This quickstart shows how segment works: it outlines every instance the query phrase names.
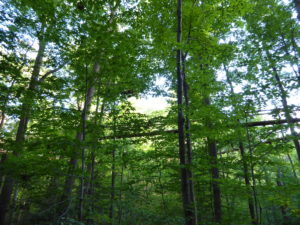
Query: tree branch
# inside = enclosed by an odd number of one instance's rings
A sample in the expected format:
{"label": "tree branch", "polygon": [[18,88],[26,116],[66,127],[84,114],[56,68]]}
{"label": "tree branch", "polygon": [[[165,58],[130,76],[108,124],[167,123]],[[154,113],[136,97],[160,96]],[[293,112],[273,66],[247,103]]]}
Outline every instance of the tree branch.
{"label": "tree branch", "polygon": [[63,64],[56,68],[45,73],[39,80],[39,82],[43,82],[48,76],[58,71],[64,67],[67,63],[63,63]]}

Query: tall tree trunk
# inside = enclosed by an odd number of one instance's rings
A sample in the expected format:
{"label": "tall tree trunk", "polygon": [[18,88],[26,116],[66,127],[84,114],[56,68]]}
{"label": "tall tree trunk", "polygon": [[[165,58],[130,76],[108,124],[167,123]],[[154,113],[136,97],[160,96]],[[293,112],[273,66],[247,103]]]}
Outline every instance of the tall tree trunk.
{"label": "tall tree trunk", "polygon": [[183,84],[183,88],[185,104],[186,113],[185,114],[185,128],[186,134],[185,132],[186,138],[186,149],[187,147],[186,156],[187,171],[188,179],[188,185],[190,197],[189,201],[193,203],[193,209],[191,209],[195,212],[196,220],[197,222],[198,220],[197,215],[197,207],[195,195],[194,190],[193,174],[190,168],[192,167],[192,147],[191,132],[189,114],[190,106],[189,91],[189,87],[186,79],[185,68],[185,57],[182,57],[182,66]]}
{"label": "tall tree trunk", "polygon": [[[210,157],[211,171],[212,183],[213,201],[214,221],[219,224],[222,223],[222,215],[221,196],[221,192],[219,182],[219,178],[220,180],[218,165],[217,148],[216,141],[211,137],[207,137],[208,152]],[[204,97],[204,103],[205,107],[210,105],[210,100],[208,96]],[[209,130],[213,128],[210,120],[209,118],[207,122],[206,121],[206,126]]]}
{"label": "tall tree trunk", "polygon": [[255,208],[253,202],[253,198],[252,194],[250,181],[249,176],[248,166],[245,157],[245,152],[243,143],[240,140],[239,145],[239,147],[242,161],[243,165],[243,170],[245,183],[249,197],[248,195],[248,203],[249,211],[251,219],[253,225],[257,225],[258,223],[257,219],[255,215]]}
{"label": "tall tree trunk", "polygon": [[[17,131],[16,138],[16,145],[19,147],[12,153],[17,156],[18,156],[21,150],[23,141],[24,141],[31,110],[34,99],[33,96],[38,84],[38,80],[43,59],[45,51],[46,45],[47,44],[45,40],[39,40],[39,47],[37,55],[35,61],[29,85],[24,97],[24,100],[21,107],[21,113]],[[11,197],[15,183],[15,179],[11,176],[7,175],[4,182],[3,187],[1,191],[0,198],[0,225],[8,225],[6,222],[6,218],[8,210],[10,203]]]}
{"label": "tall tree trunk", "polygon": [[294,126],[292,122],[293,118],[290,113],[289,108],[287,101],[287,97],[286,92],[282,84],[281,80],[277,71],[275,67],[272,67],[273,72],[277,83],[277,85],[280,91],[280,94],[283,107],[285,116],[288,123],[289,128],[291,133],[293,137],[293,141],[297,154],[299,162],[300,160],[300,146],[299,142],[297,133],[294,128]]}
{"label": "tall tree trunk", "polygon": [[[194,203],[190,195],[189,174],[187,166],[186,148],[185,143],[185,127],[184,123],[183,102],[183,84],[182,61],[182,52],[180,48],[177,51],[176,63],[177,73],[177,93],[178,115],[178,132],[179,150],[179,154],[181,169],[181,184],[184,215],[185,215],[185,225],[197,225],[197,218],[196,213],[194,209]],[[182,41],[182,0],[178,0],[177,3],[177,42],[179,45]]]}
{"label": "tall tree trunk", "polygon": [[[253,225],[257,225],[258,223],[255,213],[255,210],[253,202],[253,198],[250,181],[249,176],[248,164],[247,163],[245,157],[245,150],[244,145],[241,139],[241,134],[242,133],[238,132],[239,140],[239,148],[243,165],[243,169],[244,179],[248,194],[248,206],[251,219]],[[227,83],[228,83],[230,88],[230,92],[232,96],[235,96],[235,94],[233,86],[231,79],[229,75],[229,72],[226,66],[224,64],[224,71],[225,69]],[[234,110],[237,106],[234,102],[233,104]],[[240,120],[238,120],[237,121],[240,125]]]}
{"label": "tall tree trunk", "polygon": [[[294,128],[293,122],[293,118],[291,115],[289,107],[287,100],[287,93],[282,83],[279,75],[275,65],[276,65],[276,63],[272,58],[272,56],[268,50],[266,50],[267,59],[268,60],[275,79],[276,81],[277,86],[279,90],[282,104],[285,116],[290,130],[291,134],[293,137],[293,141],[297,154],[299,162],[300,160],[300,145],[297,135],[298,137],[297,133]],[[265,46],[263,47],[266,49]]]}
{"label": "tall tree trunk", "polygon": [[[11,92],[11,90],[13,87],[16,81],[16,79],[13,79],[13,80],[10,87],[9,88],[8,93],[3,103],[3,110],[2,108],[1,112],[0,129],[2,129],[4,125],[6,116],[6,108],[9,101],[10,96]],[[0,170],[0,190],[2,190],[2,183],[5,179],[5,177],[3,171],[2,172],[0,167]],[[2,163],[4,163],[7,157],[7,153],[3,153],[3,155],[1,155],[1,157],[0,166],[1,166]]]}
{"label": "tall tree trunk", "polygon": [[[79,203],[79,208],[78,217],[79,221],[83,221],[83,217],[84,191],[84,185],[85,165],[85,146],[81,146],[81,173],[80,184]],[[92,103],[88,102],[88,78],[88,68],[86,64],[86,75],[85,73],[86,79],[86,86],[85,99],[83,112],[82,119],[82,142],[86,141],[85,140],[86,133],[86,129],[87,111],[88,111],[87,104],[91,104]]]}
{"label": "tall tree trunk", "polygon": [[120,182],[119,199],[118,216],[118,225],[121,225],[123,212],[122,197],[123,180],[124,178],[124,168],[125,166],[123,160],[124,152],[122,152],[122,164],[121,173]]}
{"label": "tall tree trunk", "polygon": [[[61,202],[65,203],[61,205],[61,213],[60,217],[61,217],[67,214],[70,208],[71,200],[71,196],[75,180],[75,177],[74,172],[77,166],[77,162],[79,157],[79,154],[78,149],[75,149],[69,161],[69,165],[68,174],[65,181],[63,193],[61,198]],[[82,109],[80,126],[80,131],[76,133],[76,140],[80,142],[80,144],[83,140],[83,131],[81,128],[83,126],[83,122],[87,121],[92,101],[95,91],[95,84],[97,79],[93,79],[92,84],[87,90],[85,96],[86,96],[83,111]],[[99,63],[95,63],[94,66],[93,72],[93,76],[96,76],[99,72],[100,66],[99,68]]]}
{"label": "tall tree trunk", "polygon": [[[121,160],[122,158],[122,164],[121,173],[120,182],[119,199],[118,217],[118,225],[121,225],[122,224],[123,208],[122,196],[124,177],[124,170],[126,166],[124,160],[124,151],[122,151]],[[147,183],[146,185],[146,190],[147,188]]]}
{"label": "tall tree trunk", "polygon": [[253,156],[253,147],[252,149],[250,134],[248,128],[246,128],[247,138],[249,151],[250,153],[250,172],[253,184],[252,187],[254,202],[254,206],[256,218],[257,224],[260,224],[261,220],[261,218],[259,212],[259,208],[260,208],[257,196],[256,183],[256,181],[254,169]]}
{"label": "tall tree trunk", "polygon": [[294,176],[294,178],[298,179],[297,172],[296,174],[295,166],[291,157],[289,153],[287,153],[287,158],[291,166],[292,171]]}
{"label": "tall tree trunk", "polygon": [[[85,104],[84,102],[85,107],[82,112],[82,123],[86,123],[90,108],[92,99],[94,95],[95,90],[94,83],[96,83],[96,80],[93,80],[90,88],[88,88],[86,95]],[[74,185],[75,177],[73,176],[68,176],[65,182],[65,187],[64,192],[62,196],[63,201],[67,200],[68,204],[67,210],[61,215],[63,215],[67,212],[70,204],[71,193]],[[118,0],[117,0],[115,4],[112,7],[110,4],[110,13],[109,24],[112,24],[116,12],[122,1]],[[73,172],[76,167],[78,159],[77,153],[74,153],[69,162],[70,168]],[[84,180],[82,176],[80,188],[81,187],[82,190],[80,191],[81,195],[80,199],[84,199]],[[100,65],[99,62],[95,62],[93,69],[94,74],[98,73],[100,69]],[[83,217],[82,216],[81,214],[83,207],[83,200],[80,200],[79,207],[79,218]],[[82,162],[81,160],[82,166],[81,170],[84,170],[84,154],[85,150],[83,149],[82,148],[81,154]],[[81,135],[80,135],[76,137],[81,137],[81,139],[77,139],[81,142],[83,141],[83,134],[81,131]],[[112,32],[112,30],[111,26],[107,29]]]}
{"label": "tall tree trunk", "polygon": [[[281,205],[280,208],[282,216],[283,221],[282,225],[288,225],[289,223],[289,216],[287,214],[287,206],[283,205]],[[282,187],[284,186],[284,182],[282,180],[282,173],[280,169],[281,168],[278,168],[277,173],[277,177],[276,182],[278,187]]]}
{"label": "tall tree trunk", "polygon": [[159,169],[159,173],[158,180],[159,185],[161,194],[162,210],[164,210],[166,213],[167,208],[167,204],[165,198],[165,192],[163,184],[161,180],[162,176],[162,172],[161,169]]}
{"label": "tall tree trunk", "polygon": [[115,165],[115,158],[116,150],[114,146],[114,149],[112,151],[112,158],[111,175],[111,190],[110,203],[109,216],[110,220],[110,224],[113,225],[114,223],[114,211],[115,193],[115,182],[116,178]]}
{"label": "tall tree trunk", "polygon": [[6,110],[7,104],[8,104],[12,89],[16,81],[15,77],[14,79],[13,79],[8,91],[7,96],[6,96],[4,101],[3,103],[3,107],[1,111],[1,112],[0,128],[1,130],[4,125],[6,114],[5,116]]}
{"label": "tall tree trunk", "polygon": [[[95,152],[97,148],[98,138],[99,134],[95,132],[95,136],[93,138],[93,145],[91,153],[91,158],[90,162],[87,167],[87,173],[88,173],[90,177],[88,182],[87,182],[85,190],[86,194],[91,195],[93,194],[93,188],[95,172],[95,163],[96,157]],[[96,106],[94,125],[96,127],[97,127],[101,126],[105,108],[105,102],[104,99],[101,105],[99,120],[97,118],[98,111],[100,102],[100,98],[98,95]]]}
{"label": "tall tree trunk", "polygon": [[[296,171],[295,166],[291,157],[289,153],[288,152],[286,156],[288,161],[289,161],[293,174],[295,179],[298,180],[298,177]],[[283,129],[281,129],[281,134],[284,139],[285,135]]]}
{"label": "tall tree trunk", "polygon": [[11,207],[11,209],[8,216],[8,224],[15,224],[14,222],[16,218],[16,216],[18,213],[19,210],[21,210],[17,208],[17,203],[18,193],[18,189],[17,184],[14,188],[12,200]]}
{"label": "tall tree trunk", "polygon": [[[0,173],[1,173],[0,176],[0,193],[1,193],[3,182],[4,184],[5,178],[5,174],[4,176],[3,172],[2,168],[1,168]],[[2,155],[1,154],[0,165],[2,167],[2,164],[5,162],[7,155],[6,153]]]}
{"label": "tall tree trunk", "polygon": [[210,158],[212,169],[211,167],[212,183],[213,199],[214,219],[216,223],[220,224],[222,221],[222,216],[221,197],[221,192],[219,182],[220,177],[219,176],[219,171],[217,163],[218,159],[217,158],[217,147],[216,143],[213,139],[209,138],[208,139],[208,147]]}
{"label": "tall tree trunk", "polygon": [[[114,212],[115,194],[115,189],[116,173],[115,166],[116,150],[117,146],[116,143],[116,139],[114,139],[114,145],[112,151],[112,156],[111,175],[111,184],[110,203],[110,207],[109,212],[110,224],[113,225],[114,223]],[[113,110],[112,108],[113,116],[113,134],[116,135],[116,110],[115,112],[116,107],[116,103],[113,103]]]}
{"label": "tall tree trunk", "polygon": [[[94,193],[95,173],[96,154],[95,153],[97,149],[98,137],[99,136],[98,131],[93,138],[94,143],[91,152],[91,157],[90,162],[87,167],[87,174],[89,175],[89,179],[86,185],[85,192],[89,200],[89,208],[90,212],[93,212],[94,208],[95,200],[99,201],[99,198],[96,199],[93,197]],[[100,127],[102,123],[102,119],[104,114],[105,106],[105,101],[103,100],[101,107],[99,119],[98,120],[96,115],[95,117],[94,124],[95,127]],[[99,107],[100,97],[98,96],[97,102],[95,116],[96,114],[97,116]]]}

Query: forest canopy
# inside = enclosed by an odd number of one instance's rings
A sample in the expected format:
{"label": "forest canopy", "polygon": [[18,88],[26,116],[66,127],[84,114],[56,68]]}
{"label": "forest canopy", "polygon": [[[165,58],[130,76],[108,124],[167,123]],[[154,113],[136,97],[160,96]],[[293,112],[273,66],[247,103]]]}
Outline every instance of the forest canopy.
{"label": "forest canopy", "polygon": [[[0,225],[295,225],[300,224],[300,145],[299,141],[300,35],[300,0],[55,0],[0,0]],[[167,106],[155,111],[138,111],[134,102],[151,96],[158,101],[145,103],[155,109],[163,100]]]}

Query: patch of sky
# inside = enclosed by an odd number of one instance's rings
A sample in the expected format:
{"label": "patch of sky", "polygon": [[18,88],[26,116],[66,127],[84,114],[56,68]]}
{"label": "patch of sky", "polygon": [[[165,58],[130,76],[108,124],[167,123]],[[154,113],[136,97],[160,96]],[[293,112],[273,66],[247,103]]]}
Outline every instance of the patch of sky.
{"label": "patch of sky", "polygon": [[[169,98],[168,96],[155,95],[153,91],[144,95],[142,95],[138,98],[132,97],[128,100],[133,104],[137,112],[145,114],[151,114],[151,113],[156,111],[165,110],[168,108],[169,104],[168,102]],[[166,78],[161,76],[157,75],[154,83],[155,89],[159,90],[160,89],[166,92],[169,92],[169,86]]]}

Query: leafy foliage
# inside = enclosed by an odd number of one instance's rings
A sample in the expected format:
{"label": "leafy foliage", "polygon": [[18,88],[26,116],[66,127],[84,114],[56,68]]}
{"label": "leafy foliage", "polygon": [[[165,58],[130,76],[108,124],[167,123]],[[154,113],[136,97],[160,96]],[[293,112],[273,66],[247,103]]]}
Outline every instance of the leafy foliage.
{"label": "leafy foliage", "polygon": [[[241,225],[246,224],[299,224],[300,218],[299,165],[300,151],[297,118],[299,108],[294,101],[298,98],[300,79],[299,52],[299,21],[295,18],[294,5],[277,0],[223,0],[183,1],[182,14],[183,27],[182,42],[176,42],[176,5],[174,1],[118,0],[99,1],[73,0],[58,1],[4,0],[0,3],[0,152],[1,156],[0,171],[0,225],[38,224],[69,225],[123,224],[176,225],[189,224],[183,209],[181,172],[183,168],[178,159],[177,110],[181,107],[185,116],[186,132],[192,137],[193,161],[184,165],[191,171],[199,224]],[[130,100],[149,94],[168,97],[169,107],[162,111],[144,114],[137,112]],[[178,105],[175,99],[177,81],[175,56],[178,49],[182,51],[183,74],[188,92],[184,105]],[[220,192],[221,220],[216,219],[216,187]],[[156,78],[165,78],[165,90],[160,90],[156,85]],[[212,155],[212,148],[216,149],[216,155]]]}

